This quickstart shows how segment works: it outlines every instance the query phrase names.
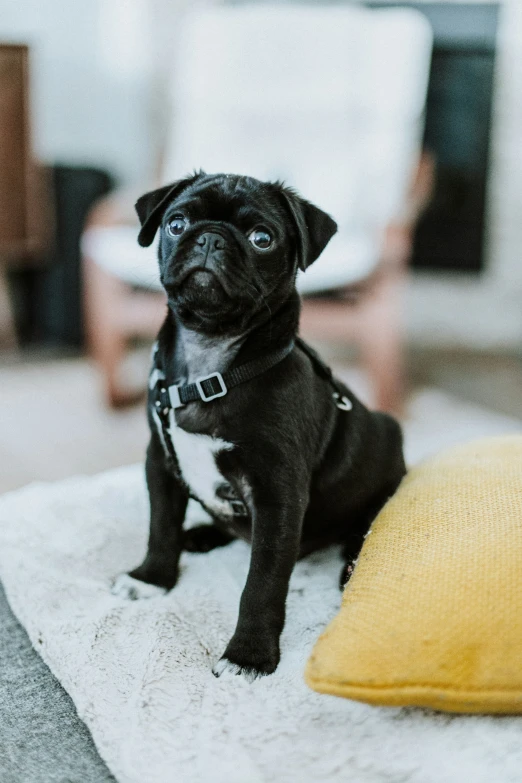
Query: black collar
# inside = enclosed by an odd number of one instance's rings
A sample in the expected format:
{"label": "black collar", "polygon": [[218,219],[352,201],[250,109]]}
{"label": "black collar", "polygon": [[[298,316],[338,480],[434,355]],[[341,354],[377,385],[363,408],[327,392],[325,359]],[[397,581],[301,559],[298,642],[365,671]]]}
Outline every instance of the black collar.
{"label": "black collar", "polygon": [[333,397],[338,408],[345,411],[352,409],[352,401],[346,396],[333,375],[331,370],[311,347],[300,338],[296,338],[285,346],[241,365],[222,374],[218,372],[199,378],[195,383],[166,385],[164,372],[158,362],[157,352],[154,356],[154,366],[149,381],[157,411],[164,417],[168,416],[170,410],[179,408],[193,401],[210,402],[226,395],[231,388],[253,379],[267,371],[285,359],[297,346],[306,354],[313,364],[315,371],[333,387]]}
{"label": "black collar", "polygon": [[189,402],[196,401],[210,402],[227,394],[230,389],[254,378],[264,373],[279,363],[291,353],[295,344],[293,339],[289,344],[277,350],[245,363],[222,374],[218,372],[199,378],[196,382],[188,384],[176,384],[166,387],[164,374],[156,359],[151,378],[151,386],[156,389],[155,400],[155,406],[165,414],[165,410],[176,409],[185,405]]}

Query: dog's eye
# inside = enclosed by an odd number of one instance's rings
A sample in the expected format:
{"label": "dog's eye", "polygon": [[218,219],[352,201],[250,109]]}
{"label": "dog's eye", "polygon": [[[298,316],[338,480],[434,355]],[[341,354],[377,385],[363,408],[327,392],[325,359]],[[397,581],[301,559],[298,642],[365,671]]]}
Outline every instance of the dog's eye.
{"label": "dog's eye", "polygon": [[186,227],[187,221],[183,216],[178,215],[173,218],[168,222],[167,227],[167,232],[171,237],[176,237],[183,233]]}
{"label": "dog's eye", "polygon": [[269,249],[272,244],[272,237],[266,230],[262,229],[256,229],[252,231],[248,238],[251,243],[257,248],[263,250]]}

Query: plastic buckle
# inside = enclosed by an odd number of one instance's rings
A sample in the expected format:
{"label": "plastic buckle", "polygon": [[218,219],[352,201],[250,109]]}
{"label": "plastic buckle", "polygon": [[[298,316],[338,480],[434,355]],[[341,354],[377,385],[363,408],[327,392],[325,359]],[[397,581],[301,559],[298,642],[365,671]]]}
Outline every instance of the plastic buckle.
{"label": "plastic buckle", "polygon": [[168,392],[171,405],[173,409],[175,409],[183,406],[185,404],[180,400],[179,388],[177,385],[173,385],[168,388]]}
{"label": "plastic buckle", "polygon": [[[208,376],[203,377],[197,380],[196,383],[200,396],[203,401],[208,402],[213,400],[217,398],[225,396],[227,394],[228,390],[222,376],[220,372],[216,372]],[[206,395],[203,388],[203,382],[213,379],[213,377],[217,379],[220,385],[221,389],[219,392],[210,395]]]}

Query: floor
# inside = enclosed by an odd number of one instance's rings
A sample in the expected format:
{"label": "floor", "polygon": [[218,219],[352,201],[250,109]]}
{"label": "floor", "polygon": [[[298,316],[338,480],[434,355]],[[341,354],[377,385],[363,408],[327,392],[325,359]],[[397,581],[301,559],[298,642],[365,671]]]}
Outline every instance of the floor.
{"label": "floor", "polygon": [[[220,780],[274,780],[273,769],[283,770],[278,779],[307,781],[372,780],[513,782],[521,780],[520,725],[507,718],[456,719],[414,711],[378,713],[365,705],[325,696],[323,701],[303,689],[302,674],[307,652],[339,605],[337,556],[324,552],[302,561],[295,570],[288,600],[288,621],[283,640],[284,655],[277,675],[254,684],[217,680],[210,675],[210,664],[216,660],[235,621],[239,596],[248,566],[248,552],[241,542],[184,563],[182,580],[171,596],[126,605],[106,592],[112,575],[139,561],[145,544],[146,500],[142,494],[141,469],[130,468],[86,482],[66,482],[67,487],[33,488],[0,504],[0,562],[8,597],[31,634],[32,641],[70,692],[105,758],[120,778],[128,780],[211,780],[217,757],[225,764]],[[84,362],[49,364],[46,374],[30,366],[0,379],[3,399],[17,397],[18,432],[26,437],[35,426],[43,429],[38,448],[39,469],[75,472],[107,458],[130,461],[143,433],[140,410],[110,417],[100,408],[96,379]],[[21,680],[18,696],[26,701],[19,711],[13,698],[4,710],[11,732],[0,731],[0,783],[106,780],[100,764],[92,774],[73,768],[86,759],[69,711],[36,669],[25,676],[19,638],[15,640],[15,667],[2,659],[0,682],[7,676],[7,688]],[[408,402],[404,429],[407,458],[412,462],[452,444],[489,435],[522,432],[522,419],[511,418],[432,386],[414,391]],[[55,737],[62,752],[53,778],[45,775],[52,761],[46,747]],[[39,741],[48,762],[27,775]],[[2,735],[8,763],[14,774],[2,775]],[[337,367],[358,385],[362,380],[349,366]],[[64,769],[63,754],[76,752],[75,763]],[[37,387],[41,404],[27,415]],[[35,673],[37,689],[23,688]],[[63,450],[61,462],[54,462],[57,444]]]}
{"label": "floor", "polygon": [[78,473],[94,473],[104,469],[142,460],[147,442],[147,427],[143,405],[123,411],[111,412],[101,403],[101,392],[96,370],[85,360],[79,359],[22,362],[0,367],[0,493],[35,480],[51,480]]}
{"label": "floor", "polygon": [[[102,404],[99,379],[96,371],[87,360],[79,358],[58,359],[40,356],[0,362],[0,493],[37,480],[52,480],[79,473],[91,474],[104,469],[143,460],[147,440],[147,428],[143,405],[119,412],[108,411]],[[522,421],[522,362],[516,357],[418,351],[410,352],[409,371],[413,395],[411,404],[416,416],[436,415],[437,406],[434,396],[415,402],[415,391],[427,386],[449,392],[462,400],[473,402]],[[330,357],[337,371],[348,379],[356,392],[364,399],[367,393],[365,381],[344,355],[330,349]],[[455,413],[455,427],[459,417],[457,405]]]}
{"label": "floor", "polygon": [[461,350],[418,350],[410,350],[409,360],[410,370],[409,375],[414,386],[437,386],[469,401],[483,405],[504,414],[522,419],[522,355],[483,353]]}

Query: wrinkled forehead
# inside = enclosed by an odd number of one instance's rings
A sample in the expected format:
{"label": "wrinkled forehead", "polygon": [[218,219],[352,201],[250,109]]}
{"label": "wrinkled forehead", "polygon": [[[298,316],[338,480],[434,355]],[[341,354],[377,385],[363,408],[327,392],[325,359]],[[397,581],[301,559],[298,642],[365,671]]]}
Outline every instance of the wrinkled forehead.
{"label": "wrinkled forehead", "polygon": [[234,175],[210,175],[198,180],[182,192],[169,206],[166,214],[167,218],[178,210],[186,212],[194,219],[231,222],[249,219],[257,220],[270,218],[279,222],[284,220],[286,214],[276,189],[272,186],[249,177]]}

